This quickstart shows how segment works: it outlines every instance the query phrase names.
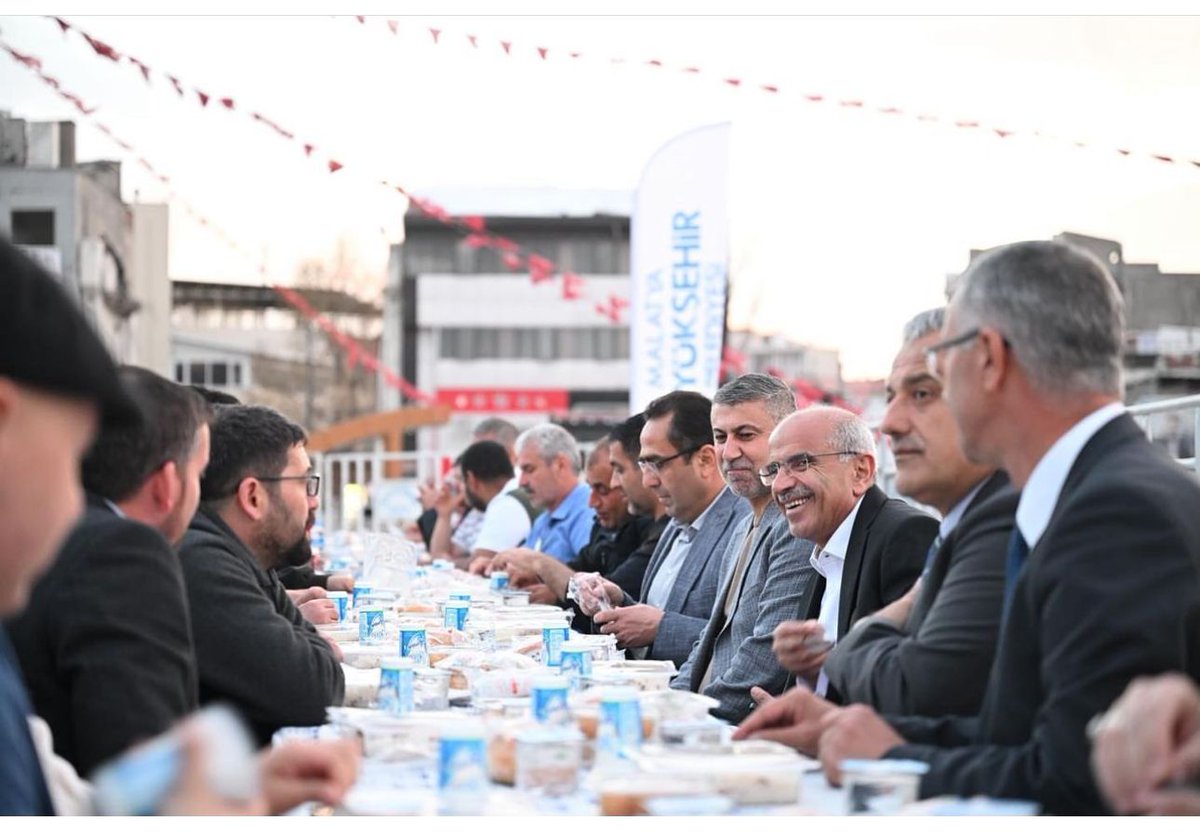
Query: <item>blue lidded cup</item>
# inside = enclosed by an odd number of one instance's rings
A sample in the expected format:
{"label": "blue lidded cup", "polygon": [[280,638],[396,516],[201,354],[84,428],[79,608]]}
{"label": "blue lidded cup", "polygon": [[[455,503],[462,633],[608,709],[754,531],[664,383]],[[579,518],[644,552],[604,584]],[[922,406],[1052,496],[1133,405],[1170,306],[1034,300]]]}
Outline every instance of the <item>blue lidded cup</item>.
{"label": "blue lidded cup", "polygon": [[381,660],[381,674],[376,706],[382,710],[398,716],[413,712],[414,704],[415,662],[410,658],[388,657]]}
{"label": "blue lidded cup", "polygon": [[562,661],[562,647],[569,637],[570,629],[566,626],[545,626],[543,630],[543,643],[542,656],[544,665],[555,667],[560,666]]}
{"label": "blue lidded cup", "polygon": [[427,666],[429,662],[428,657],[428,647],[426,630],[425,626],[401,626],[399,640],[400,656],[410,658],[418,665]]}
{"label": "blue lidded cup", "polygon": [[470,602],[466,601],[452,599],[445,604],[444,609],[444,619],[443,623],[444,627],[461,631],[465,630],[468,619],[470,607]]}
{"label": "blue lidded cup", "polygon": [[363,607],[358,611],[359,639],[361,643],[371,645],[386,643],[385,616],[384,609],[380,607]]}

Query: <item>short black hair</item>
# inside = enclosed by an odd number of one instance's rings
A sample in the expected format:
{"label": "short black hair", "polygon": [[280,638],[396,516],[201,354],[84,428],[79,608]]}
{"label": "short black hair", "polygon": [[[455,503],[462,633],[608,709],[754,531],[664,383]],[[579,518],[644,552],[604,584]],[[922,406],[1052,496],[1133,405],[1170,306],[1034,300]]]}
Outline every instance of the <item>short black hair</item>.
{"label": "short black hair", "polygon": [[652,401],[643,413],[647,421],[670,415],[668,430],[668,440],[678,452],[693,452],[706,445],[714,444],[711,420],[712,402],[708,397],[693,391],[672,391]]}
{"label": "short black hair", "polygon": [[215,390],[199,385],[191,385],[190,388],[196,392],[210,405],[215,406],[240,405],[241,401],[236,396],[220,391]]}
{"label": "short black hair", "polygon": [[198,431],[211,417],[210,409],[201,396],[187,387],[170,381],[146,369],[133,366],[122,366],[118,372],[121,383],[138,404],[145,418],[143,427],[123,425],[103,428],[82,463],[82,481],[86,490],[118,504],[135,494],[149,476],[167,462],[173,461],[182,469],[194,450]]}
{"label": "short black hair", "polygon": [[646,422],[644,414],[639,413],[633,415],[613,428],[609,436],[609,441],[618,443],[630,461],[636,461],[640,454],[640,434]]}
{"label": "short black hair", "polygon": [[513,466],[505,447],[495,441],[485,440],[472,443],[460,456],[458,463],[464,474],[471,473],[484,482],[490,483],[495,481],[512,479],[514,473]]}
{"label": "short black hair", "polygon": [[287,467],[287,456],[292,447],[307,442],[307,436],[302,428],[274,409],[264,406],[231,405],[218,408],[211,424],[211,447],[209,464],[201,484],[201,499],[205,502],[219,501],[230,497],[246,476],[275,477]]}

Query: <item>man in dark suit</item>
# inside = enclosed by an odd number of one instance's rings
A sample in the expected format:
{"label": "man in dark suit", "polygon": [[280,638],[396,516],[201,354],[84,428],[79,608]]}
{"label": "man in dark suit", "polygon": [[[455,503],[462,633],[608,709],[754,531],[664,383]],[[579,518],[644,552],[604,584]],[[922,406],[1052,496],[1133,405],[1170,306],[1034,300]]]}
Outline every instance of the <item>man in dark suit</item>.
{"label": "man in dark suit", "polygon": [[198,394],[141,368],[125,367],[119,375],[140,404],[147,419],[145,427],[115,427],[102,431],[81,467],[88,507],[51,569],[36,586],[26,609],[9,627],[36,712],[47,721],[53,733],[56,752],[83,774],[137,742],[160,734],[197,706],[197,681],[188,610],[181,568],[173,547],[182,538],[199,502],[199,480],[209,456],[208,407]]}
{"label": "man in dark suit", "polygon": [[744,500],[727,490],[713,444],[710,399],[694,392],[676,391],[655,399],[646,409],[638,462],[645,486],[655,493],[672,519],[663,534],[646,570],[639,600],[635,600],[614,583],[604,579],[608,599],[616,608],[603,611],[586,610],[603,632],[617,635],[620,644],[650,659],[670,660],[682,667],[711,614],[720,572],[721,558],[736,521],[750,509]]}
{"label": "man in dark suit", "polygon": [[781,422],[771,435],[769,461],[762,473],[787,520],[792,536],[816,542],[810,560],[819,577],[809,587],[799,609],[803,620],[783,622],[775,631],[774,650],[781,664],[799,676],[816,694],[838,699],[838,693],[828,690],[828,680],[822,669],[831,647],[860,618],[905,595],[920,574],[938,526],[934,518],[897,499],[890,499],[875,484],[875,443],[865,423],[853,413],[827,405],[805,408]]}
{"label": "man in dark suit", "polygon": [[790,677],[771,651],[775,627],[795,614],[815,575],[809,561],[813,543],[792,536],[785,519],[758,473],[767,462],[769,436],[777,424],[797,409],[793,389],[775,377],[755,373],[742,375],[722,386],[714,395],[712,417],[715,446],[729,490],[747,500],[751,509],[731,534],[722,562],[721,579],[711,617],[678,676],[672,682],[672,688],[700,692],[719,701],[713,713],[728,721],[739,721],[754,708],[753,689],[779,695]]}
{"label": "man in dark suit", "polygon": [[827,773],[836,780],[841,759],[883,757],[926,760],[931,768],[921,781],[920,796],[982,794],[1035,801],[1051,813],[1094,813],[1106,810],[1089,767],[1088,721],[1109,706],[1135,677],[1173,671],[1200,676],[1200,487],[1192,476],[1150,443],[1120,404],[1124,303],[1108,270],[1089,254],[1060,243],[1034,242],[1001,247],[980,257],[964,275],[948,311],[943,341],[930,348],[970,459],[1004,468],[1022,492],[1007,561],[1006,607],[996,659],[978,719],[883,719],[865,707],[851,707],[826,717],[819,750]]}
{"label": "man in dark suit", "polygon": [[888,404],[880,428],[889,438],[896,463],[896,488],[901,494],[940,511],[943,517],[922,578],[904,597],[859,621],[832,651],[824,667],[832,687],[848,702],[864,703],[882,712],[900,715],[973,715],[978,712],[995,652],[1004,592],[1005,556],[1013,525],[1018,496],[1005,474],[967,460],[961,449],[960,437],[938,380],[928,369],[923,349],[939,341],[944,319],[943,307],[917,315],[905,328],[905,344],[897,356],[886,389]]}
{"label": "man in dark suit", "polygon": [[302,429],[274,410],[259,406],[230,406],[219,410],[213,420],[211,460],[202,482],[202,502],[179,549],[192,617],[201,704],[225,699],[240,708],[264,744],[282,726],[323,724],[327,706],[340,704],[345,693],[340,650],[316,631],[292,602],[273,569],[307,563],[312,557],[306,532],[315,519],[319,482],[305,450],[306,436]]}

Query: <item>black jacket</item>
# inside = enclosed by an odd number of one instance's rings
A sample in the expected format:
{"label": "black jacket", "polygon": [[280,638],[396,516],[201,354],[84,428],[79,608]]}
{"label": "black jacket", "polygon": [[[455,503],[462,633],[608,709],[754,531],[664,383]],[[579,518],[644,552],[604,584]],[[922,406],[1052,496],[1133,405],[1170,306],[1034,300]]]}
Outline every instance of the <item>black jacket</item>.
{"label": "black jacket", "polygon": [[1193,476],[1148,442],[1132,418],[1124,414],[1106,425],[1086,444],[1070,470],[1047,527],[1019,573],[978,719],[893,719],[892,724],[909,743],[890,750],[887,757],[926,760],[932,767],[919,788],[922,797],[947,794],[1035,800],[1046,812],[1076,814],[1106,811],[1091,772],[1085,727],[1091,718],[1109,707],[1135,677],[1178,670],[1200,679],[1200,487]]}
{"label": "black jacket", "polygon": [[195,516],[179,550],[192,614],[201,703],[225,700],[240,708],[263,744],[280,727],[324,724],[326,706],[341,704],[344,694],[344,674],[328,643],[300,613],[273,571],[265,570],[218,515],[202,508]]}
{"label": "black jacket", "polygon": [[164,537],[155,529],[117,515],[102,499],[89,495],[86,513],[68,538],[51,570],[38,581],[26,610],[8,626],[26,680],[34,710],[47,721],[53,733],[55,751],[83,774],[138,742],[162,733],[197,706],[197,680],[187,601],[179,558]]}
{"label": "black jacket", "polygon": [[829,680],[846,702],[866,703],[878,711],[901,715],[976,715],[982,701],[997,642],[1005,584],[1005,558],[1019,496],[1004,473],[996,473],[985,480],[958,523],[942,543],[924,576],[910,616],[902,629],[876,617],[863,618],[833,649],[823,668]]}

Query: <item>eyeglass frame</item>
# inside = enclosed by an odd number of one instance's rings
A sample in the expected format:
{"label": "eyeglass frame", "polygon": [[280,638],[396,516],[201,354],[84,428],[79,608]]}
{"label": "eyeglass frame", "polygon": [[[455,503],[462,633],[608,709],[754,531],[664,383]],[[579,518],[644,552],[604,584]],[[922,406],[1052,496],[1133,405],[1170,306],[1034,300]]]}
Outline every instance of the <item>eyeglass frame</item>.
{"label": "eyeglass frame", "polygon": [[644,459],[640,457],[637,461],[637,465],[642,472],[651,472],[655,474],[661,473],[663,466],[685,455],[693,454],[701,450],[704,446],[697,446],[678,452],[673,455],[657,459]]}
{"label": "eyeglass frame", "polygon": [[[305,489],[307,497],[319,497],[321,476],[315,473],[309,473],[304,475],[282,476],[262,476],[256,475],[250,476],[262,482],[279,482],[293,480],[301,480],[305,481]],[[315,483],[315,487],[308,486]]]}
{"label": "eyeglass frame", "polygon": [[973,327],[957,336],[946,339],[924,348],[923,352],[927,369],[931,375],[938,376],[938,355],[943,352],[969,343],[982,335],[982,327]]}
{"label": "eyeglass frame", "polygon": [[[794,477],[813,468],[815,459],[823,457],[840,456],[856,456],[866,453],[845,450],[816,454],[804,452],[793,455],[783,461],[774,461],[769,463],[761,470],[756,473],[764,486],[771,487],[781,471],[785,471]],[[803,468],[799,468],[797,461],[805,461]]]}

